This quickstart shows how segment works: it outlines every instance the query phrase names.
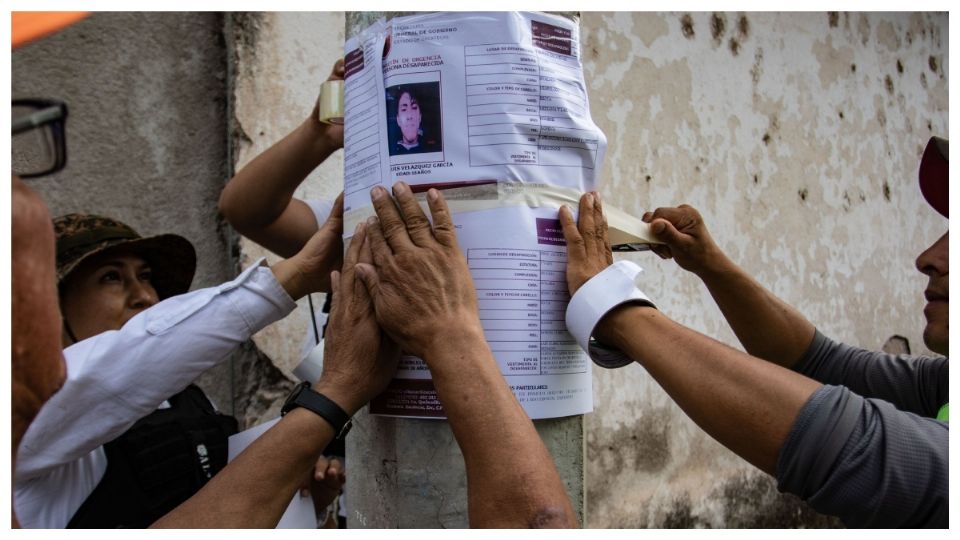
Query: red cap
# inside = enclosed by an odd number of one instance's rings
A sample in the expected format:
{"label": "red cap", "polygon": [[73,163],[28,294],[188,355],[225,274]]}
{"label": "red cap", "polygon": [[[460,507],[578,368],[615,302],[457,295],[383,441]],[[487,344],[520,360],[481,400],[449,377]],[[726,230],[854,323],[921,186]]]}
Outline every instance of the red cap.
{"label": "red cap", "polygon": [[948,195],[948,180],[949,176],[948,157],[948,140],[933,136],[929,141],[923,154],[920,165],[919,172],[920,189],[924,197],[931,206],[944,217],[948,217],[949,200]]}
{"label": "red cap", "polygon": [[67,27],[87,16],[90,12],[12,12],[11,16],[12,28],[12,46],[15,48]]}

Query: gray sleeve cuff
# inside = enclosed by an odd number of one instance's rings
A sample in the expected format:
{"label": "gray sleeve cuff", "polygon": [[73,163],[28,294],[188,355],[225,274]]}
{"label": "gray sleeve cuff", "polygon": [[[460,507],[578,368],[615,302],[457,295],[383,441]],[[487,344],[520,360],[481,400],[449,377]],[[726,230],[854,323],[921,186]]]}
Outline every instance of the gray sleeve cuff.
{"label": "gray sleeve cuff", "polygon": [[863,398],[842,387],[825,385],[813,393],[801,410],[781,450],[777,465],[776,476],[779,482],[779,489],[805,498],[823,486],[857,421]]}
{"label": "gray sleeve cuff", "polygon": [[944,527],[948,525],[949,479],[948,424],[898,409],[887,401],[865,398],[844,387],[825,386],[814,393],[802,409],[781,450],[776,469],[779,490],[797,495],[818,512],[839,517],[847,527]]}
{"label": "gray sleeve cuff", "polygon": [[815,329],[815,333],[809,347],[799,361],[793,366],[793,370],[808,377],[815,372],[818,365],[828,354],[828,349],[833,342],[817,329]]}

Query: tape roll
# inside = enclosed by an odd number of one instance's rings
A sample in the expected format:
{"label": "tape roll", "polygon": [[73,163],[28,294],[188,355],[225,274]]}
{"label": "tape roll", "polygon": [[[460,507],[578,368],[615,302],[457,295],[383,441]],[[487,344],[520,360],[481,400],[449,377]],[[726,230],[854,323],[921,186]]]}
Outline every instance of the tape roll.
{"label": "tape roll", "polygon": [[318,100],[318,121],[325,123],[342,125],[344,116],[344,80],[328,80],[321,84],[320,93]]}

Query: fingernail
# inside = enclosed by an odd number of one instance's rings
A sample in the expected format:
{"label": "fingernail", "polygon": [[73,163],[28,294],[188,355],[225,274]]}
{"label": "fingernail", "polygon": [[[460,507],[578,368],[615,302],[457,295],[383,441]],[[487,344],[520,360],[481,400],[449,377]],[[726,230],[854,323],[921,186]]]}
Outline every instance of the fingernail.
{"label": "fingernail", "polygon": [[408,186],[403,182],[401,181],[394,184],[393,188],[394,194],[397,194],[404,193],[408,190]]}
{"label": "fingernail", "polygon": [[374,187],[371,191],[371,196],[373,200],[379,200],[386,195],[386,191],[383,187],[378,185]]}
{"label": "fingernail", "polygon": [[434,202],[438,200],[439,194],[439,193],[436,189],[432,188],[428,191],[428,196],[429,200]]}
{"label": "fingernail", "polygon": [[587,200],[585,200],[587,207],[592,207],[594,202],[593,195],[592,193],[587,193],[585,199]]}
{"label": "fingernail", "polygon": [[600,192],[592,192],[597,202],[601,202]]}
{"label": "fingernail", "polygon": [[371,227],[376,226],[378,218],[375,216],[370,216],[366,221],[366,225],[371,226]]}

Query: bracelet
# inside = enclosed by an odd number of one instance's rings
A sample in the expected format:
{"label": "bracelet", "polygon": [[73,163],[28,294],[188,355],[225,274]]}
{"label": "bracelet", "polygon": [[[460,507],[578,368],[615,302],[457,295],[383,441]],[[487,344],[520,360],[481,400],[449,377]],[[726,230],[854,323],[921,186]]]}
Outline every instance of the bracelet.
{"label": "bracelet", "polygon": [[634,282],[637,275],[642,272],[642,268],[630,261],[618,261],[597,274],[581,286],[573,296],[567,306],[565,321],[568,329],[582,349],[589,354],[594,363],[608,369],[621,367],[633,361],[621,351],[604,346],[591,337],[598,323],[609,311],[623,304],[636,302],[656,308],[655,304],[641,291],[637,288]]}

